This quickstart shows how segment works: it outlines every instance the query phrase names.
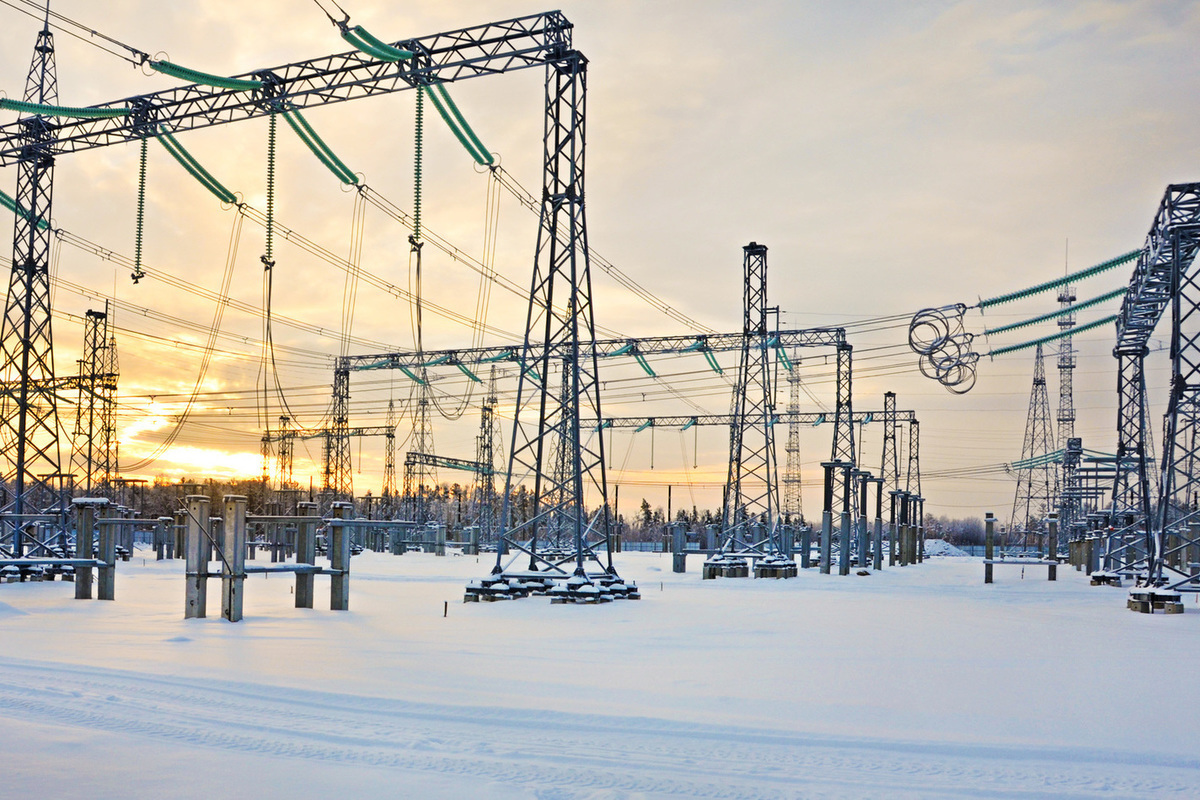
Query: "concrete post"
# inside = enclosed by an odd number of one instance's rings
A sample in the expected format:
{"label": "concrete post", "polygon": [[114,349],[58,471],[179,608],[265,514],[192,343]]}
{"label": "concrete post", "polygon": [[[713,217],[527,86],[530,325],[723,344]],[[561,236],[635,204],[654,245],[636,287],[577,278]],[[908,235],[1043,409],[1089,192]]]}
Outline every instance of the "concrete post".
{"label": "concrete post", "polygon": [[479,555],[480,526],[471,526],[467,529],[469,533],[468,546],[468,555]]}
{"label": "concrete post", "polygon": [[923,563],[924,557],[925,533],[923,507],[923,498],[918,495],[913,497],[913,507],[912,522],[914,538],[914,558],[916,563]]}
{"label": "concrete post", "polygon": [[781,555],[790,560],[794,560],[796,539],[795,534],[795,527],[791,524],[781,524],[777,526],[779,541],[779,547]]}
{"label": "concrete post", "polygon": [[993,566],[990,562],[994,559],[995,529],[995,518],[992,512],[985,513],[985,573],[984,580],[985,584],[989,584],[993,583]]}
{"label": "concrete post", "polygon": [[711,554],[716,551],[720,538],[720,526],[717,524],[706,524],[704,533],[705,537],[704,544],[704,550]]}
{"label": "concrete post", "polygon": [[841,462],[822,462],[821,466],[824,468],[824,493],[820,547],[820,573],[825,574],[831,574],[832,546],[832,507],[834,470]]}
{"label": "concrete post", "polygon": [[[96,509],[108,504],[105,498],[73,498],[73,504],[76,508],[76,557],[82,559],[91,559],[95,557],[93,545],[93,530],[95,522]],[[91,599],[93,571],[91,567],[77,567],[75,569],[75,599]],[[20,536],[19,532],[14,534]]]}
{"label": "concrete post", "polygon": [[102,518],[115,520],[106,524],[102,522],[98,525],[98,551],[95,557],[104,564],[97,569],[97,598],[101,600],[115,600],[115,592],[116,544],[121,527],[114,521],[119,518],[112,515],[113,511],[107,503],[98,506],[98,513]]}
{"label": "concrete post", "polygon": [[872,537],[872,566],[875,571],[880,571],[882,567],[882,500],[883,478],[873,478],[876,488],[876,504]]}
{"label": "concrete post", "polygon": [[446,525],[439,523],[431,523],[434,529],[435,555],[439,557],[446,557],[446,548],[447,534]]}
{"label": "concrete post", "polygon": [[1050,512],[1048,520],[1048,532],[1047,559],[1051,562],[1048,568],[1048,581],[1056,581],[1057,575],[1058,549],[1058,517],[1056,512]]}
{"label": "concrete post", "polygon": [[173,518],[168,516],[159,516],[157,520],[157,526],[155,530],[155,542],[156,560],[170,559],[174,557],[173,550]]}
{"label": "concrete post", "polygon": [[858,514],[854,521],[855,537],[855,546],[857,558],[857,565],[860,570],[868,567],[870,550],[869,544],[868,513],[868,492],[871,479],[870,473],[862,470],[853,470],[852,475],[857,480],[859,493]]}
{"label": "concrete post", "polygon": [[223,557],[221,564],[222,594],[222,617],[231,622],[242,621],[243,609],[243,590],[245,575],[247,498],[243,496],[224,495],[224,504]]}
{"label": "concrete post", "polygon": [[[301,501],[296,504],[296,515],[305,519],[297,524],[296,547],[296,564],[316,565],[316,528],[319,520],[317,503]],[[314,596],[315,574],[309,573],[296,573],[295,594],[295,607],[312,609],[314,604]]]}
{"label": "concrete post", "polygon": [[187,525],[187,514],[185,508],[174,511],[172,532],[174,540],[176,557],[186,558],[186,544],[185,544]]}
{"label": "concrete post", "polygon": [[810,526],[806,525],[800,529],[800,568],[807,569],[811,567],[811,558],[812,530]]}
{"label": "concrete post", "polygon": [[890,498],[889,537],[889,567],[896,566],[898,545],[897,540],[899,533],[897,511],[899,490],[892,490],[889,492]]}
{"label": "concrete post", "polygon": [[[331,579],[331,610],[348,610],[350,554],[351,537],[349,527],[333,523],[329,527],[329,542],[328,551],[333,573]],[[353,504],[346,502],[334,502],[332,508],[332,515],[335,521],[349,519],[353,513]]]}
{"label": "concrete post", "polygon": [[686,529],[680,522],[670,523],[669,528],[671,536],[671,546],[673,558],[673,573],[686,573]]}
{"label": "concrete post", "polygon": [[185,610],[185,618],[204,618],[206,614],[208,553],[208,545],[207,540],[210,522],[210,499],[205,495],[191,495],[186,498],[187,520],[185,539],[185,570],[187,582]]}

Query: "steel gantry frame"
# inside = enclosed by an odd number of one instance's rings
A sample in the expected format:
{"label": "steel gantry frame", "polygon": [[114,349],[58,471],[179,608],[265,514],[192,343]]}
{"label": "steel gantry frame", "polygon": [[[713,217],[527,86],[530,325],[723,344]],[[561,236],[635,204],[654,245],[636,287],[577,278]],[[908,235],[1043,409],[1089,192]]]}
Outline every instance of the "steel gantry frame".
{"label": "steel gantry frame", "polygon": [[[233,89],[194,84],[98,104],[88,109],[116,110],[116,116],[96,118],[53,118],[34,114],[0,126],[0,166],[18,166],[17,200],[25,213],[15,215],[14,258],[6,317],[5,356],[20,384],[54,376],[50,347],[48,271],[50,202],[56,156],[147,138],[161,131],[172,134],[271,115],[285,102],[294,109],[321,106],[435,84],[549,65],[570,57],[572,24],[559,12],[553,11],[433,35],[396,43],[415,54],[409,61],[385,62],[357,50],[247,73],[238,77],[261,82],[260,88]],[[55,408],[51,398],[31,399],[28,385],[5,393],[10,412],[3,415],[11,444],[5,449],[19,482],[28,482],[40,468],[57,465],[56,413],[41,411]],[[57,102],[53,41],[49,29],[40,32],[24,100],[47,106]],[[38,432],[47,434],[48,444],[38,439]]]}
{"label": "steel gantry frame", "polygon": [[[900,424],[907,424],[909,429],[909,445],[904,489],[899,488],[899,474],[895,474],[893,488],[886,491],[890,498],[889,540],[896,542],[901,532],[901,516],[907,521],[911,520],[919,548],[923,537],[923,497],[921,493],[919,433],[919,422],[914,411],[895,409],[895,393],[885,393],[885,407],[883,411],[854,411],[845,416],[840,423],[835,421],[834,442],[842,435],[838,424],[863,424],[880,419],[891,419],[892,441],[896,439],[895,432]],[[605,417],[603,424],[606,428],[639,430],[664,428],[687,429],[698,426],[730,427],[735,421],[734,414],[718,415],[700,415]],[[876,497],[875,504],[877,519],[874,541],[879,548],[882,541],[882,500],[885,493],[886,479],[859,472],[857,517],[850,520],[848,524],[861,529],[868,517],[870,504],[863,502],[864,490],[875,484]],[[802,426],[816,427],[829,422],[829,415],[823,412],[802,412],[790,408],[785,412],[773,414],[768,423],[773,426],[783,424],[797,430]],[[882,551],[877,548],[874,554],[863,552],[859,556],[873,555],[872,561],[876,570],[882,568]],[[894,549],[888,563],[895,564]],[[866,543],[861,539],[857,543],[861,549]]]}
{"label": "steel gantry frame", "polygon": [[[533,384],[543,405],[568,403],[570,392],[564,392],[562,376],[571,381],[573,363],[589,365],[584,372],[585,381],[598,385],[594,370],[607,359],[629,356],[649,372],[646,357],[667,354],[701,354],[715,370],[714,352],[742,351],[747,339],[745,332],[614,339],[533,344],[367,354],[338,357],[335,364],[334,408],[348,408],[350,372],[397,369],[415,380],[422,371],[437,367],[456,368],[473,377],[472,366],[514,362],[521,380]],[[510,468],[503,496],[500,526],[527,533],[528,539],[506,536],[498,549],[497,568],[487,579],[472,583],[467,596],[473,599],[511,594],[500,587],[537,583],[546,572],[564,573],[562,565],[575,561],[572,577],[578,574],[579,548],[565,560],[557,543],[563,520],[553,518],[544,507],[519,525],[513,523],[512,497],[520,479],[514,480],[513,457],[510,450]],[[835,347],[838,353],[838,404],[836,442],[848,440],[853,454],[849,401],[850,382],[845,370],[850,370],[852,349],[842,328],[817,328],[771,332],[751,337],[751,349],[787,362],[786,350],[797,347]],[[543,443],[544,486],[538,489],[542,496],[571,496],[561,475],[555,480],[554,457],[560,443],[557,438]],[[588,423],[580,425],[579,440],[566,439],[567,447],[575,448],[586,439],[592,459],[598,456],[603,446],[599,433],[603,427],[598,402]],[[528,565],[517,569],[513,561],[506,567],[499,556],[509,547],[528,554]],[[583,559],[595,562],[610,575],[591,542],[583,542]],[[548,532],[555,532],[556,546],[539,554],[539,540]],[[567,527],[578,542],[580,532],[573,516],[565,515]],[[522,354],[526,348],[540,354],[538,361],[530,361]],[[551,392],[552,381],[542,379],[543,374],[558,379],[557,394]],[[533,438],[522,440],[525,453],[533,451]],[[594,469],[603,469],[603,463],[590,461]],[[554,506],[543,498],[542,505]],[[514,452],[518,449],[514,433]],[[603,573],[594,573],[604,581]]]}
{"label": "steel gantry frame", "polygon": [[[1144,557],[1124,563],[1123,568],[1137,573],[1145,583],[1183,590],[1198,591],[1186,562],[1200,547],[1195,525],[1197,482],[1195,465],[1198,452],[1196,407],[1200,394],[1200,294],[1194,264],[1200,244],[1200,183],[1168,185],[1137,261],[1117,319],[1117,343],[1113,353],[1118,361],[1118,447],[1113,487],[1111,527],[1128,531],[1130,536],[1140,538]],[[1151,498],[1148,471],[1148,416],[1144,367],[1150,337],[1167,307],[1171,309],[1170,353],[1172,372],[1164,428],[1163,451],[1156,498]],[[1127,547],[1127,540],[1110,542],[1110,547]]]}

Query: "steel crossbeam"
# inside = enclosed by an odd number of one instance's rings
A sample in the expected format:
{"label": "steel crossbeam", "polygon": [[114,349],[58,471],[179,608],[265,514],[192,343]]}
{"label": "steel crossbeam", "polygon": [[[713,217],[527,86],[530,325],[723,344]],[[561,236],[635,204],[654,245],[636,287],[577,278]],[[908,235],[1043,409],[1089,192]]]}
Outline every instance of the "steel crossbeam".
{"label": "steel crossbeam", "polygon": [[[521,345],[500,345],[491,347],[414,351],[401,351],[389,353],[352,355],[338,358],[335,370],[360,371],[387,369],[403,369],[414,370],[423,367],[512,362],[520,362]],[[738,333],[629,338],[598,340],[581,350],[581,358],[606,358],[637,354],[645,356],[710,352],[736,352],[741,350],[746,334]],[[837,347],[845,345],[846,340],[844,328],[812,328],[771,332],[764,336],[752,336],[755,348],[785,349],[799,347]],[[552,355],[560,358],[569,355],[561,345],[549,348]]]}
{"label": "steel crossbeam", "polygon": [[[418,85],[454,81],[545,65],[569,52],[573,25],[558,10],[392,43],[415,53],[411,60],[387,63],[357,50],[245,73],[236,77],[263,81],[262,89],[233,90],[193,84],[98,104],[92,108],[128,108],[130,114],[106,119],[75,119],[46,122],[51,139],[50,152],[58,155],[141,139],[159,128],[175,133],[266,116],[284,100],[300,110],[410,89]],[[26,119],[0,126],[0,167],[25,160]]]}

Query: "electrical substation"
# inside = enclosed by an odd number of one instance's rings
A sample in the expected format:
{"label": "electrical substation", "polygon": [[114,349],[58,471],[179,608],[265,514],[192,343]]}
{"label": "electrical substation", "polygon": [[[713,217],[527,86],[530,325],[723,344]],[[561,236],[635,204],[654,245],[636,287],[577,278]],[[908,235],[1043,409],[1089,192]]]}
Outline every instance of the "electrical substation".
{"label": "electrical substation", "polygon": [[[801,569],[845,576],[920,564],[927,556],[919,410],[895,394],[854,398],[855,337],[865,324],[785,328],[768,291],[768,244],[730,242],[728,264],[742,276],[741,329],[719,332],[691,319],[604,259],[589,239],[585,203],[588,58],[574,47],[572,22],[556,11],[391,41],[345,19],[328,18],[350,50],[228,77],[182,66],[103,37],[118,56],[179,83],[171,89],[80,107],[60,105],[53,29],[77,24],[47,12],[21,97],[0,98],[0,163],[16,190],[0,196],[15,225],[3,329],[2,438],[5,495],[0,515],[0,574],[7,582],[74,579],[77,598],[115,599],[122,565],[139,543],[186,562],[185,616],[205,617],[207,578],[221,578],[223,618],[239,621],[246,577],[279,571],[295,578],[295,606],[312,609],[315,576],[328,576],[332,610],[347,610],[354,553],[459,552],[481,558],[480,574],[463,588],[464,601],[496,601],[539,595],[558,603],[594,604],[642,597],[637,583],[620,575],[620,554],[630,545],[614,480],[615,434],[653,444],[656,431],[681,442],[714,428],[727,445],[719,511],[710,521],[667,515],[657,546],[672,553],[675,572],[687,572],[689,553],[714,593],[735,578],[795,578]],[[986,580],[1000,564],[1085,570],[1096,586],[1132,584],[1127,607],[1141,612],[1182,611],[1181,592],[1200,592],[1200,519],[1197,430],[1200,425],[1200,294],[1193,265],[1200,238],[1200,184],[1169,185],[1142,247],[1085,270],[980,302],[979,311],[1055,291],[1058,308],[1032,318],[970,333],[965,303],[925,309],[912,316],[907,341],[922,374],[965,396],[988,358],[1032,350],[1034,367],[1024,441],[1007,470],[1017,482],[1006,526],[988,516]],[[145,263],[144,241],[156,224],[146,207],[150,145],[160,146],[234,218],[221,289],[207,294],[224,309],[245,221],[263,229],[264,303],[260,313],[263,387],[258,411],[262,474],[254,494],[209,497],[199,484],[180,485],[175,507],[149,520],[135,506],[136,491],[186,423],[186,411],[148,456],[122,463],[118,415],[121,394],[115,296],[84,312],[83,356],[67,370],[52,337],[54,258],[63,245],[123,266],[132,282],[184,282]],[[414,346],[369,347],[343,330],[338,351],[319,353],[331,391],[325,408],[293,410],[279,381],[272,326],[317,327],[273,312],[270,298],[287,243],[359,284],[403,298],[413,318]],[[366,183],[321,136],[303,112],[337,104],[360,107],[399,92],[415,101],[411,206]],[[540,152],[540,187],[531,192],[501,164],[450,92],[476,78],[496,83],[523,69],[544,73]],[[71,232],[70,209],[53,208],[55,173],[69,182],[72,154],[131,143],[140,149],[131,258],[120,241],[99,243]],[[294,134],[355,199],[350,255],[345,259],[276,218],[277,138]],[[424,146],[442,122],[473,163],[488,197],[483,255],[430,230],[423,216]],[[1075,433],[1073,336],[1099,328],[1115,331],[1116,441],[1085,444]],[[268,122],[262,209],[235,193],[187,147],[190,132],[221,126],[232,131],[255,119]],[[514,336],[486,335],[486,308],[451,309],[430,301],[421,286],[439,279],[427,266],[432,254],[459,262],[526,303]],[[512,223],[536,231],[532,273],[519,284],[499,275],[493,260],[501,196],[532,212]],[[592,278],[600,272],[659,313],[661,336],[628,336],[605,328]],[[362,261],[366,209],[386,216],[416,278],[402,291]],[[1149,338],[1167,315],[1171,377],[1160,453],[1154,453],[1145,372]],[[672,363],[719,381],[729,413],[714,413],[663,371]],[[356,416],[358,383],[385,379],[404,390],[387,398],[385,423]],[[355,485],[354,450],[365,441],[385,449],[382,486]],[[1089,278],[1133,265],[1128,287],[1079,302],[1075,288]],[[426,347],[426,316],[463,323],[461,347]],[[1046,322],[1060,328],[1052,335],[977,352],[976,343]],[[605,395],[647,395],[661,403],[645,415],[610,414]],[[308,487],[295,479],[296,452],[310,443],[320,450],[319,483]],[[201,387],[222,332],[219,310],[192,367]],[[453,422],[474,448],[435,444],[435,428]],[[1052,412],[1045,366],[1047,347],[1057,356],[1059,403]],[[805,369],[824,369],[834,396],[816,398]],[[1121,299],[1120,311],[1082,324],[1075,314]],[[803,478],[801,450],[820,454],[820,481]],[[801,486],[820,487],[821,506],[805,516]],[[867,452],[860,442],[866,426],[880,430],[878,451]],[[353,318],[354,291],[343,296],[343,318]],[[453,494],[438,479],[458,475]]]}

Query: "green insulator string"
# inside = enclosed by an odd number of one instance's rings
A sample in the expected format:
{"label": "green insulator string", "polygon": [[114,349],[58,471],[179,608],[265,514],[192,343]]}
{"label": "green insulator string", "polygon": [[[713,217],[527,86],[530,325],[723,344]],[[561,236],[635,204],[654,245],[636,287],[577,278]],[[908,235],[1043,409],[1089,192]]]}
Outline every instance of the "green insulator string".
{"label": "green insulator string", "polygon": [[983,309],[1021,299],[1069,284],[1079,282],[1098,274],[1134,260],[1141,254],[1141,250],[1133,250],[1124,254],[1081,271],[1019,291],[980,301],[977,307]]}
{"label": "green insulator string", "polygon": [[135,286],[145,275],[142,265],[145,204],[148,144],[148,140],[144,136],[140,143],[140,151],[135,239],[134,272],[130,275]]}
{"label": "green insulator string", "polygon": [[424,86],[418,86],[416,97],[414,161],[414,206],[412,243],[421,241],[421,210],[422,188],[423,148],[423,110]]}
{"label": "green insulator string", "polygon": [[159,130],[158,140],[177,162],[182,166],[203,186],[224,203],[237,204],[236,196],[215,179],[161,124]]}
{"label": "green insulator string", "polygon": [[1074,327],[1059,333],[1015,345],[990,350],[986,355],[992,357],[1052,342],[1064,338],[1081,334],[1106,325],[1115,323],[1119,315],[1112,315],[1087,324]]}
{"label": "green insulator string", "polygon": [[97,107],[69,107],[20,101],[9,98],[0,98],[0,109],[36,115],[58,117],[70,117],[82,119],[105,119],[128,115],[132,109],[125,107],[101,108]]}
{"label": "green insulator string", "polygon": [[265,269],[269,270],[274,266],[273,253],[275,182],[277,128],[277,114],[273,109],[269,118],[269,127],[267,157],[266,220],[265,254],[261,259]]}
{"label": "green insulator string", "polygon": [[255,79],[241,79],[225,77],[203,72],[178,65],[165,60],[151,60],[146,62],[149,67],[157,72],[181,79],[214,87],[238,90],[252,90],[261,89],[263,81]]}

